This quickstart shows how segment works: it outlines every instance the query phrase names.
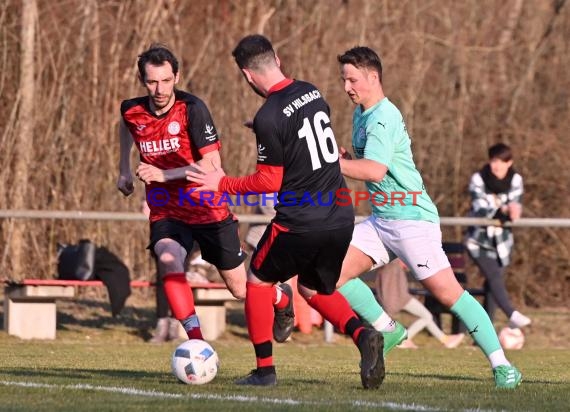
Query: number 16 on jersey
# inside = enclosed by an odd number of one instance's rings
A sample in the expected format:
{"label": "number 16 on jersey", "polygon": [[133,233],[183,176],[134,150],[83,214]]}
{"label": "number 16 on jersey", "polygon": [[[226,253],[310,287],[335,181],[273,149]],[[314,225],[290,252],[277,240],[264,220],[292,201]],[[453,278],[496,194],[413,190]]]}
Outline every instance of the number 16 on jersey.
{"label": "number 16 on jersey", "polygon": [[330,120],[327,114],[323,110],[314,114],[312,121],[307,117],[304,118],[302,127],[298,132],[299,139],[306,139],[307,144],[310,154],[313,171],[322,167],[321,161],[319,155],[319,150],[323,159],[327,163],[333,163],[338,160],[338,149],[333,130],[330,126]]}

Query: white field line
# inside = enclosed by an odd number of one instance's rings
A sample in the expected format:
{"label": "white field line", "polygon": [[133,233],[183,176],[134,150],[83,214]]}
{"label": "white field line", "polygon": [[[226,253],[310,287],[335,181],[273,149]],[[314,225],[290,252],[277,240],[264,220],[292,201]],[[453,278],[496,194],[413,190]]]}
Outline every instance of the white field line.
{"label": "white field line", "polygon": [[[105,386],[85,384],[62,385],[28,382],[8,381],[0,381],[0,385],[16,387],[58,389],[84,390],[117,393],[133,396],[149,397],[165,399],[197,399],[240,402],[291,405],[310,405],[317,406],[338,405],[343,404],[349,406],[354,406],[366,408],[382,408],[405,411],[418,411],[435,412],[444,411],[444,409],[435,408],[412,403],[408,404],[389,402],[354,401],[338,402],[333,403],[329,402],[309,401],[297,400],[289,398],[275,398],[235,395],[195,394],[186,394],[172,393],[150,390],[144,390],[126,387]],[[485,412],[484,410],[477,409],[478,412]],[[473,409],[463,411],[468,412]]]}

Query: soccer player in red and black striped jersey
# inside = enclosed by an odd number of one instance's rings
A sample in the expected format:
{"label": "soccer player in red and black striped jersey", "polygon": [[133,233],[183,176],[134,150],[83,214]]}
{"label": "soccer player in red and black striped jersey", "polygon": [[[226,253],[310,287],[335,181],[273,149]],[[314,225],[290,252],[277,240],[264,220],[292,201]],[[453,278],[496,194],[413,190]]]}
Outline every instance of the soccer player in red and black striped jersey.
{"label": "soccer player in red and black striped jersey", "polygon": [[284,282],[298,273],[298,290],[307,302],[341,331],[351,336],[361,352],[361,377],[364,388],[376,388],[381,384],[384,374],[382,335],[374,330],[365,328],[345,299],[335,288],[351,237],[354,224],[354,212],[352,205],[341,206],[335,201],[336,191],[347,188],[340,171],[338,150],[331,124],[329,107],[317,88],[310,83],[286,78],[280,68],[280,63],[269,40],[260,35],[251,35],[242,39],[233,52],[237,65],[254,91],[267,99],[254,118],[253,127],[257,141],[257,167],[254,174],[242,177],[227,177],[221,168],[208,172],[197,165],[198,171],[186,172],[189,180],[202,184],[201,190],[217,190],[233,194],[250,192],[263,193],[279,192],[279,201],[276,207],[276,215],[261,238],[253,255],[248,277],[245,307],[248,331],[256,353],[257,367],[250,375],[238,380],[236,384],[255,385],[274,385],[277,381],[272,355],[271,326],[275,317],[271,307],[271,289],[276,282]]}
{"label": "soccer player in red and black striped jersey", "polygon": [[[139,78],[147,93],[145,96],[123,101],[121,105],[120,136],[120,161],[117,187],[126,197],[134,191],[130,162],[130,152],[134,142],[140,154],[140,163],[136,174],[145,184],[147,202],[150,208],[150,249],[156,256],[158,264],[159,282],[164,280],[164,288],[173,315],[183,324],[189,339],[202,339],[202,334],[194,306],[193,297],[185,276],[185,261],[192,248],[194,240],[199,244],[203,259],[216,266],[232,294],[239,299],[244,299],[246,292],[246,272],[243,262],[247,254],[241,250],[238,232],[238,222],[230,212],[227,202],[222,201],[220,193],[211,193],[211,198],[194,191],[198,185],[187,181],[185,173],[193,162],[207,168],[220,164],[220,143],[212,117],[206,105],[196,96],[176,89],[179,78],[178,61],[172,52],[163,46],[155,45],[140,55],[138,61]],[[273,288],[277,309],[289,304],[287,297],[279,288]]]}

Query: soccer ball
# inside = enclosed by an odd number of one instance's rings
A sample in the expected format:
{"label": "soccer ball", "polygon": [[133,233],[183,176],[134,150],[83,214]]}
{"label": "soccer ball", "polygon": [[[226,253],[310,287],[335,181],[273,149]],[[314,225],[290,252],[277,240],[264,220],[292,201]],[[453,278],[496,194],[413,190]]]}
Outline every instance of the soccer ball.
{"label": "soccer ball", "polygon": [[207,342],[197,339],[192,339],[182,343],[177,347],[172,356],[172,372],[177,379],[182,382],[188,384],[200,385],[210,382],[216,376],[219,366],[219,360],[216,352]]}
{"label": "soccer ball", "polygon": [[499,334],[499,340],[503,348],[511,350],[514,349],[518,350],[522,348],[525,342],[525,337],[521,329],[515,328],[504,327]]}

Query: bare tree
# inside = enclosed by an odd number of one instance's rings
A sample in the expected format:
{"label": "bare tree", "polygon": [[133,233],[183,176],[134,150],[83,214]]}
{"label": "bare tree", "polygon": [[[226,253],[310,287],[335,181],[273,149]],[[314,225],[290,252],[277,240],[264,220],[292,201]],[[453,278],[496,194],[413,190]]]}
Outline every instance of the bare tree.
{"label": "bare tree", "polygon": [[[10,199],[12,209],[24,209],[29,207],[28,196],[28,183],[29,176],[28,172],[33,158],[35,114],[35,64],[34,60],[35,42],[35,29],[37,22],[37,9],[36,0],[22,0],[21,39],[21,55],[20,60],[19,103],[13,164],[13,173]],[[25,234],[25,221],[18,221],[11,224],[10,260],[12,271],[16,276],[22,275],[22,257],[24,252]]]}
{"label": "bare tree", "polygon": [[[250,173],[255,169],[255,139],[243,123],[254,115],[263,101],[248,89],[230,53],[243,35],[260,32],[268,36],[276,47],[287,76],[314,82],[329,102],[337,142],[350,148],[353,107],[340,85],[337,55],[359,43],[377,49],[382,59],[386,94],[402,111],[412,138],[414,159],[442,216],[465,215],[469,206],[467,187],[469,176],[485,162],[487,146],[500,140],[514,147],[516,167],[525,178],[525,213],[530,217],[569,217],[570,146],[568,138],[570,127],[570,11],[565,0],[465,0],[457,3],[446,0],[413,1],[365,0],[191,0],[129,0],[1,0],[0,5],[0,137],[0,207],[69,210],[139,211],[144,186],[137,182],[135,195],[125,200],[116,190],[117,136],[120,100],[144,94],[136,75],[136,57],[153,42],[165,43],[175,51],[181,61],[181,88],[196,94],[208,104],[221,137],[224,169],[231,175]],[[151,276],[152,264],[145,249],[148,239],[147,223],[64,221],[4,221],[0,222],[0,272],[15,278],[26,275],[53,276],[57,241],[72,242],[86,236],[113,249],[132,268],[135,279]],[[570,233],[567,229],[520,229],[508,279],[519,300],[534,305],[563,303],[570,297],[568,260]],[[460,241],[462,228],[444,227],[445,240]],[[232,208],[238,216],[252,209],[243,205]],[[364,190],[362,183],[348,180],[351,189]],[[364,201],[356,212],[369,213]]]}

